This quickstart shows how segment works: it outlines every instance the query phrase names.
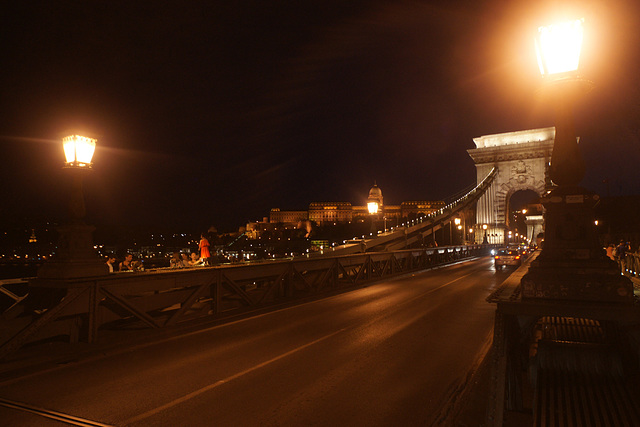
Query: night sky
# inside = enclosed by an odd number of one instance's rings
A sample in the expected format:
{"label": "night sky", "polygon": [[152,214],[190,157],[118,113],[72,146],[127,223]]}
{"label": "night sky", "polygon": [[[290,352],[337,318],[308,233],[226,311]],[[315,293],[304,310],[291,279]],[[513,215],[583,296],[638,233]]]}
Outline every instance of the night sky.
{"label": "night sky", "polygon": [[[20,1],[1,7],[0,178],[2,182],[1,220],[6,221],[64,219],[69,184],[59,137],[67,130],[99,135],[93,171],[85,180],[87,222],[102,228],[117,225],[141,229],[204,230],[213,225],[221,231],[235,230],[246,222],[268,216],[270,208],[306,209],[311,201],[346,201],[362,205],[374,180],[382,189],[387,205],[409,200],[441,200],[475,182],[475,166],[465,150],[474,148],[473,137],[554,125],[551,106],[541,103],[536,91],[540,84],[533,43],[535,31],[555,2],[505,1],[402,1],[392,2],[351,0],[257,1]],[[581,63],[584,75],[595,82],[595,88],[576,108],[576,125],[589,172],[582,184],[604,195],[640,194],[640,9],[637,0],[611,0],[582,3],[588,31]]]}

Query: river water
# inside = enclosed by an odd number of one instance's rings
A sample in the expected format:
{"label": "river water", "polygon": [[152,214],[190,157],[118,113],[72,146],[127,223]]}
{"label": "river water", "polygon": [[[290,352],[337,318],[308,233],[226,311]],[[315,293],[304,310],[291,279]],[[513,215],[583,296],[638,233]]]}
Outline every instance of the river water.
{"label": "river water", "polygon": [[35,276],[40,265],[38,264],[0,264],[0,280],[5,279],[9,279],[27,277],[33,277]]}

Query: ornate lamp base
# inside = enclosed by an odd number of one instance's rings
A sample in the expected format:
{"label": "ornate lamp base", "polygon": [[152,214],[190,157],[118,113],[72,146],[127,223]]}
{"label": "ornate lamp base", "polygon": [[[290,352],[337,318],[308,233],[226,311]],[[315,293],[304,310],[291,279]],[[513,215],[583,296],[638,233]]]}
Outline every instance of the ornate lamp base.
{"label": "ornate lamp base", "polygon": [[545,218],[545,239],[542,251],[539,257],[533,261],[528,272],[521,280],[522,298],[540,298],[579,301],[623,302],[633,303],[633,283],[621,274],[616,263],[607,257],[599,242],[594,222],[594,208],[599,199],[598,195],[581,187],[557,187],[543,198],[542,202],[546,209]]}

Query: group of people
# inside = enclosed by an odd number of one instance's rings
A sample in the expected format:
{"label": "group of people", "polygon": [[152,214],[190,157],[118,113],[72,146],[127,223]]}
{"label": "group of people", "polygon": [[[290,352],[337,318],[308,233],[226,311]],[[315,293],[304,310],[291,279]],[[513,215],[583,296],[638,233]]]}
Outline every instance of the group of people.
{"label": "group of people", "polygon": [[[199,242],[199,252],[193,252],[189,255],[177,251],[173,253],[170,262],[170,268],[179,268],[199,266],[209,266],[211,257],[209,249],[210,243],[203,233]],[[106,259],[106,263],[110,273],[121,272],[126,272],[145,271],[141,260],[133,261],[133,254],[127,254],[120,264],[116,264],[116,256],[113,254],[109,254]]]}
{"label": "group of people", "polygon": [[209,249],[210,243],[204,234],[202,234],[199,244],[199,256],[197,252],[191,252],[189,256],[185,253],[181,253],[177,251],[173,252],[172,257],[170,260],[170,268],[180,268],[200,266],[206,266],[210,265],[210,253]]}
{"label": "group of people", "polygon": [[139,260],[133,261],[133,254],[127,254],[123,260],[116,267],[116,256],[110,253],[107,257],[106,265],[107,265],[110,273],[119,272],[125,272],[144,271],[143,262]]}
{"label": "group of people", "polygon": [[628,273],[637,276],[640,274],[640,245],[634,253],[631,247],[630,242],[622,240],[621,239],[618,245],[612,243],[607,246],[606,251],[608,257],[617,262],[618,265],[622,274]]}
{"label": "group of people", "polygon": [[170,268],[177,268],[192,267],[204,265],[203,258],[199,257],[197,252],[192,252],[189,257],[186,253],[182,253],[175,251],[172,255],[170,262]]}

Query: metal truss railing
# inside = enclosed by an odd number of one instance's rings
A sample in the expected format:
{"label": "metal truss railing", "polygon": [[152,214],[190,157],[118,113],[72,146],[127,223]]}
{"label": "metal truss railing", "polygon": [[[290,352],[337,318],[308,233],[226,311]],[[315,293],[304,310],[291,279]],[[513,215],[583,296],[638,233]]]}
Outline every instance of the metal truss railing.
{"label": "metal truss railing", "polygon": [[83,341],[96,342],[102,328],[113,329],[125,325],[145,325],[151,328],[161,328],[197,318],[221,316],[259,308],[360,285],[369,282],[485,254],[489,246],[477,245],[467,245],[436,248],[360,254],[327,258],[306,258],[251,264],[114,274],[103,277],[55,281],[36,279],[31,281],[29,296],[16,308],[4,313],[0,326],[0,360],[27,343],[57,336],[68,336],[71,342]]}

